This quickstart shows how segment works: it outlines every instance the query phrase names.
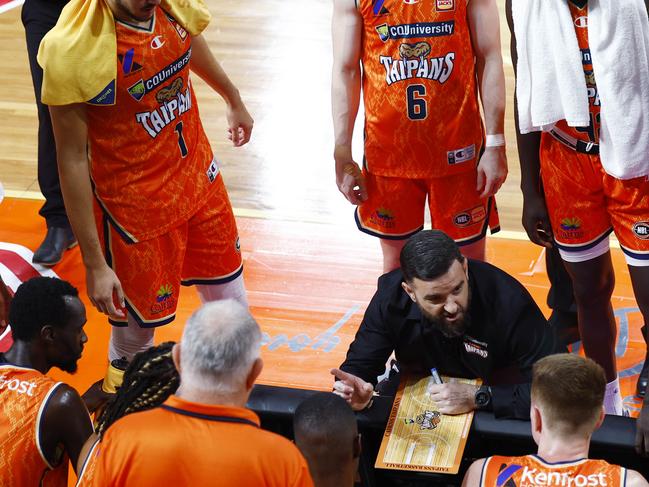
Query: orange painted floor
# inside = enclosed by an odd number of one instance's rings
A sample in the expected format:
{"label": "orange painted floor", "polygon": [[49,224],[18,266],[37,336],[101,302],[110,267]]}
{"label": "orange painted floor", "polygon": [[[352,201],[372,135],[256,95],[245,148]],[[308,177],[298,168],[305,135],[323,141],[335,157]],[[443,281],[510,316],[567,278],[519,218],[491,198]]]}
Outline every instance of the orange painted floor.
{"label": "orange painted floor", "polygon": [[[292,387],[327,390],[332,385],[328,370],[340,364],[359,324],[365,307],[375,289],[376,279],[380,273],[380,252],[376,240],[357,231],[350,220],[339,226],[247,218],[238,218],[244,262],[244,273],[252,311],[264,331],[263,357],[266,365],[259,382]],[[40,242],[45,231],[43,220],[36,214],[41,202],[8,198],[0,206],[0,274],[13,287],[19,282],[14,273],[26,275],[46,269],[29,265],[30,254]],[[636,413],[639,403],[633,397],[636,377],[642,364],[645,347],[640,333],[641,317],[634,300],[627,269],[621,252],[614,248],[613,256],[617,277],[613,303],[618,321],[617,355],[625,403]],[[92,383],[102,377],[105,369],[109,326],[105,318],[90,306],[85,293],[84,274],[79,252],[78,248],[67,252],[63,261],[53,269],[58,276],[71,282],[79,289],[88,311],[87,332],[89,339],[77,373],[73,377],[53,369],[52,375],[71,384],[82,392]],[[488,260],[518,278],[528,289],[547,314],[545,303],[548,284],[540,248],[526,241],[491,237],[488,242]],[[182,288],[176,321],[156,331],[156,341],[178,340],[186,317],[200,304],[193,288]],[[17,252],[29,257],[24,260],[16,259]]]}

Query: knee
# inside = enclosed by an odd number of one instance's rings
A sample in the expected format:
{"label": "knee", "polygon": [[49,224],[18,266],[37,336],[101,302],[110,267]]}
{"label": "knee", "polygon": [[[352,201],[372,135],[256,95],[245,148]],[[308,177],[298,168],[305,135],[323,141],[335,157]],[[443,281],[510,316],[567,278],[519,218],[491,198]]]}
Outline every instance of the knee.
{"label": "knee", "polygon": [[575,299],[578,304],[582,305],[597,306],[595,305],[607,306],[612,296],[615,284],[615,275],[611,272],[594,278],[578,279],[573,278],[573,287]]}

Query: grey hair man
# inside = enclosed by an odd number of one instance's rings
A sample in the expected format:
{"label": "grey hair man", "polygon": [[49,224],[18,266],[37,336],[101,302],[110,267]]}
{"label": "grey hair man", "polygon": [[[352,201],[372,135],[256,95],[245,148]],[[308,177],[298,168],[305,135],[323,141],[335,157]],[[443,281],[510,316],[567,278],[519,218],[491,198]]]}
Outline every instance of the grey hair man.
{"label": "grey hair man", "polygon": [[[225,487],[242,485],[307,487],[313,485],[306,462],[295,446],[285,438],[260,429],[259,417],[245,406],[255,381],[264,367],[260,356],[261,332],[258,325],[247,309],[233,299],[206,303],[188,319],[180,342],[173,349],[173,358],[182,380],[178,392],[158,408],[125,416],[108,429],[96,455],[97,466],[90,485],[128,486],[189,485],[210,485],[218,475],[220,485]],[[140,462],[138,452],[146,451],[149,458],[156,458],[155,468],[148,462]]]}

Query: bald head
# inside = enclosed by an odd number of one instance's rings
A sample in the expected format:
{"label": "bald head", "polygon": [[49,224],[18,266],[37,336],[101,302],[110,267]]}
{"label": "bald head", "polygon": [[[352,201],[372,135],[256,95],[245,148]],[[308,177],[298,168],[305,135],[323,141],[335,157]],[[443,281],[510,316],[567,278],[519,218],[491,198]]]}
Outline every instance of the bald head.
{"label": "bald head", "polygon": [[223,300],[206,303],[194,313],[187,322],[181,340],[181,351],[180,364],[182,382],[190,382],[204,390],[226,393],[238,393],[245,389],[247,376],[260,353],[261,333],[258,325],[247,309],[234,300]]}

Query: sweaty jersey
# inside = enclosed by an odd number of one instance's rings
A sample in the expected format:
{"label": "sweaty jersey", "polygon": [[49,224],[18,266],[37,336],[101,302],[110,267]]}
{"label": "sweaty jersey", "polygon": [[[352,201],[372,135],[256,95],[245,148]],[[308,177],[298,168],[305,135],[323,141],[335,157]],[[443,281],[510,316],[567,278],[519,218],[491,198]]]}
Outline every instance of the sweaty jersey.
{"label": "sweaty jersey", "polygon": [[563,120],[556,123],[555,126],[570,136],[588,143],[599,144],[600,120],[600,110],[601,106],[594,73],[588,39],[588,3],[583,7],[579,7],[569,1],[568,3],[571,13],[581,55],[588,93],[590,117],[590,123],[589,127],[571,127]]}
{"label": "sweaty jersey", "polygon": [[55,381],[33,369],[20,367],[0,362],[0,485],[4,487],[32,487],[41,486],[63,487],[67,486],[68,458],[62,454],[57,465],[50,464],[43,454],[40,442],[40,421],[50,398],[61,383]]}
{"label": "sweaty jersey", "polygon": [[369,172],[382,176],[417,178],[440,177],[476,168],[483,132],[478,102],[474,56],[467,16],[466,0],[356,0],[363,23],[362,50],[363,94],[365,112],[365,163]]}
{"label": "sweaty jersey", "polygon": [[91,172],[96,197],[114,226],[128,242],[142,241],[165,233],[193,214],[207,195],[218,172],[209,143],[202,126],[190,78],[191,35],[160,8],[156,9],[149,28],[138,27],[116,20],[117,58],[117,76],[114,96],[106,93],[87,103]]}
{"label": "sweaty jersey", "polygon": [[616,487],[624,487],[626,478],[626,468],[610,464],[602,460],[583,459],[572,462],[548,463],[535,454],[521,457],[511,457],[495,456],[487,458],[483,467],[480,485],[482,487]]}

